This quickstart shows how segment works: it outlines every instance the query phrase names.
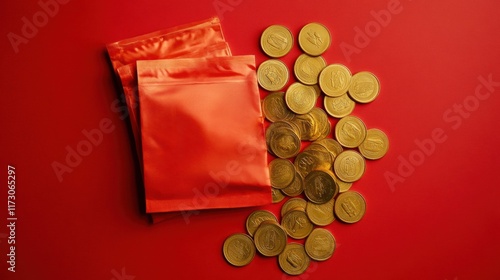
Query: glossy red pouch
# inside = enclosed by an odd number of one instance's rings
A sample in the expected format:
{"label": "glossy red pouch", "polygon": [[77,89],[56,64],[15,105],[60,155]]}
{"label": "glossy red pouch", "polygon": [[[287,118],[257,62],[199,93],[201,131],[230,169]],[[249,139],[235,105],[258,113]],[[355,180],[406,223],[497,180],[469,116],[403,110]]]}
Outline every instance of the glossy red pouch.
{"label": "glossy red pouch", "polygon": [[[120,78],[128,111],[135,142],[136,150],[141,167],[142,165],[142,153],[141,140],[140,123],[139,100],[137,85],[137,75],[136,62],[122,66],[117,69],[117,72]],[[166,54],[166,58],[180,58],[187,57],[191,58],[221,56],[230,56],[231,54],[229,46],[226,42],[219,42],[214,44],[206,46],[199,44],[192,48],[191,52],[187,52],[179,54],[175,52],[172,54]],[[190,44],[190,42],[185,42],[185,44]]]}
{"label": "glossy red pouch", "polygon": [[230,57],[196,58],[137,61],[137,69],[140,103],[143,158],[143,169],[146,199],[146,212],[150,213],[222,208],[244,207],[262,205],[272,203],[264,130],[255,70],[255,60],[253,56],[234,56]]}

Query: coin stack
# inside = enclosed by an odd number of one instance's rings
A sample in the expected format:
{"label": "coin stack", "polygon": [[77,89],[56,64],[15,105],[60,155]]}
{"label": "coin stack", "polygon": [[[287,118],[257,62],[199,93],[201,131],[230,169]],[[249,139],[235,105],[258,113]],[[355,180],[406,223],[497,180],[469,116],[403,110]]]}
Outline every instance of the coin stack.
{"label": "coin stack", "polygon": [[[293,71],[297,81],[293,82],[283,91],[289,82],[289,69],[279,58],[289,53],[293,45],[293,35],[286,27],[279,25],[269,26],[261,35],[261,48],[271,58],[261,63],[257,70],[258,84],[270,93],[262,100],[262,110],[269,124],[266,130],[266,139],[268,150],[273,157],[269,165],[273,202],[277,203],[288,197],[292,197],[282,204],[280,222],[273,213],[265,210],[258,210],[250,214],[246,222],[247,234],[237,233],[227,238],[223,247],[224,255],[227,261],[236,266],[242,266],[251,262],[257,251],[265,257],[278,256],[278,262],[282,270],[289,275],[298,275],[305,272],[311,260],[322,261],[329,259],[335,250],[335,239],[329,230],[321,228],[330,224],[337,218],[344,223],[356,223],[364,216],[366,204],[362,194],[350,190],[351,186],[363,176],[366,168],[365,160],[381,159],[387,152],[389,144],[386,134],[377,128],[368,129],[359,117],[352,115],[356,103],[369,103],[376,99],[380,91],[380,85],[376,76],[364,70],[353,75],[347,67],[338,63],[328,64],[321,55],[330,47],[331,35],[327,28],[320,23],[309,23],[300,30],[297,41],[303,52],[295,61]],[[298,240],[305,239],[304,245],[294,242],[288,244],[288,237]],[[339,119],[332,132],[330,119]],[[323,98],[322,107],[316,106],[318,98]]]}

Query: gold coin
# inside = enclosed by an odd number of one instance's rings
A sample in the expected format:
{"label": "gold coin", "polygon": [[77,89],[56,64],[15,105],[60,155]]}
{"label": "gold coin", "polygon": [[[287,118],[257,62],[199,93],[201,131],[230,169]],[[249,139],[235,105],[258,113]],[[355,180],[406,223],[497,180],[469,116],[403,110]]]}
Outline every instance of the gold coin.
{"label": "gold coin", "polygon": [[272,197],[272,203],[278,203],[282,201],[285,197],[283,193],[278,189],[272,187],[271,189]]}
{"label": "gold coin", "polygon": [[367,134],[365,139],[363,143],[358,147],[360,152],[365,158],[373,160],[380,159],[385,155],[388,150],[389,146],[389,141],[387,135],[382,131],[378,129],[373,128],[367,130]]}
{"label": "gold coin", "polygon": [[326,66],[326,61],[320,56],[313,57],[306,54],[301,54],[296,60],[294,66],[294,73],[298,80],[304,84],[309,85],[314,85],[318,83],[318,78],[320,73]]}
{"label": "gold coin", "polygon": [[291,122],[296,124],[299,129],[300,140],[313,141],[324,138],[330,133],[331,125],[328,119],[326,112],[320,108],[314,107],[311,111],[305,114],[299,115],[295,115]]}
{"label": "gold coin", "polygon": [[263,221],[260,225],[255,232],[254,237],[255,246],[258,251],[264,256],[276,256],[280,254],[284,250],[287,243],[287,235],[285,231],[279,224],[272,221]]}
{"label": "gold coin", "polygon": [[273,159],[269,164],[271,186],[278,189],[281,189],[289,185],[293,181],[295,174],[295,168],[293,164],[289,160],[283,159]]}
{"label": "gold coin", "polygon": [[282,219],[281,224],[289,236],[295,239],[301,239],[307,237],[313,229],[314,227],[304,211],[294,209],[289,211],[284,215]]}
{"label": "gold coin", "polygon": [[[299,153],[296,157],[294,163],[296,169],[304,178],[313,170],[319,169],[326,170],[330,169],[332,166],[331,155],[326,151],[314,148],[310,148]],[[306,187],[304,184],[304,188]]]}
{"label": "gold coin", "polygon": [[333,236],[330,231],[322,228],[315,228],[308,237],[305,242],[305,250],[308,256],[312,259],[318,261],[324,261],[330,258],[333,254],[336,246],[336,242]]}
{"label": "gold coin", "polygon": [[281,212],[281,217],[285,217],[283,216],[288,212],[293,209],[297,209],[303,211],[305,211],[307,203],[308,202],[301,198],[291,198],[282,205]]}
{"label": "gold coin", "polygon": [[263,221],[274,221],[277,223],[278,221],[274,214],[269,211],[265,210],[257,210],[253,212],[247,217],[246,224],[246,229],[250,236],[253,236],[255,232],[260,225]]}
{"label": "gold coin", "polygon": [[376,76],[369,72],[363,71],[365,72],[359,72],[352,76],[351,83],[348,92],[352,99],[360,103],[367,103],[371,102],[376,99],[379,93],[380,89],[380,84]]}
{"label": "gold coin", "polygon": [[316,103],[316,94],[314,88],[296,82],[290,85],[286,91],[285,96],[285,100],[287,105],[290,110],[297,114],[305,114],[311,111],[314,107]]}
{"label": "gold coin", "polygon": [[273,92],[265,97],[262,103],[262,110],[266,118],[271,122],[282,120],[291,120],[295,114],[288,108],[286,104],[284,99],[285,93],[283,92]]}
{"label": "gold coin", "polygon": [[357,222],[364,216],[366,209],[366,203],[362,195],[357,192],[352,191],[348,191],[339,195],[335,203],[335,215],[342,221],[348,223],[353,223]]}
{"label": "gold coin", "polygon": [[350,148],[355,148],[359,146],[366,138],[366,126],[360,118],[353,116],[346,116],[339,120],[335,127],[335,136],[337,140],[342,146]]}
{"label": "gold coin", "polygon": [[325,226],[331,224],[334,220],[333,210],[334,204],[334,200],[333,198],[326,203],[322,204],[316,204],[309,201],[306,207],[306,213],[311,222],[316,225],[321,226]]}
{"label": "gold coin", "polygon": [[287,244],[287,245],[283,252],[279,255],[278,259],[279,265],[282,270],[289,275],[299,275],[305,272],[309,266],[310,262],[310,258],[306,253],[303,244],[293,243],[294,242]]}
{"label": "gold coin", "polygon": [[[354,182],[360,179],[365,172],[366,164],[364,158],[358,152],[351,150],[347,150],[338,155],[334,162],[334,169],[335,173],[339,179],[345,182]],[[307,189],[307,183],[306,185],[306,191]]]}
{"label": "gold coin", "polygon": [[313,170],[305,177],[304,182],[304,192],[307,198],[312,202],[317,204],[321,204],[326,203],[338,194],[339,188],[332,175],[330,171],[326,170]]}
{"label": "gold coin", "polygon": [[341,118],[351,114],[355,107],[355,102],[349,98],[348,94],[344,94],[338,97],[327,97],[329,96],[324,97],[324,106],[327,113],[331,116],[337,118]]}
{"label": "gold coin", "polygon": [[293,130],[285,128],[277,128],[271,137],[269,144],[269,147],[272,153],[278,157],[283,159],[287,158],[291,158],[295,156],[299,153],[301,146],[301,141],[298,135],[293,132]]}
{"label": "gold coin", "polygon": [[293,38],[292,34],[289,29],[281,25],[271,25],[263,31],[260,40],[261,47],[264,52],[271,57],[280,57],[284,56],[289,53],[293,45]]}
{"label": "gold coin", "polygon": [[333,176],[339,187],[339,193],[342,193],[348,191],[351,187],[353,183],[351,182],[345,182],[341,180],[336,176],[334,172],[333,171]]}
{"label": "gold coin", "polygon": [[331,38],[330,34],[328,30],[324,25],[317,23],[309,23],[302,28],[299,33],[298,37],[298,41],[301,48],[304,52],[312,56],[318,56],[325,52],[329,47],[331,42]]}
{"label": "gold coin", "polygon": [[323,138],[325,139],[316,140],[313,144],[315,143],[321,145],[325,147],[331,155],[332,156],[332,160],[334,160],[338,154],[340,154],[343,150],[342,146],[336,140],[329,138]]}
{"label": "gold coin", "polygon": [[277,59],[269,59],[260,64],[257,71],[257,76],[259,85],[266,90],[271,91],[278,91],[284,88],[288,81],[289,77],[289,72],[287,66],[281,61]]}
{"label": "gold coin", "polygon": [[319,76],[319,84],[322,91],[328,96],[334,97],[338,97],[344,94],[348,91],[351,80],[351,73],[349,69],[345,66],[341,64],[332,64],[325,67],[321,72]]}
{"label": "gold coin", "polygon": [[290,185],[280,190],[284,193],[284,194],[291,197],[300,195],[303,192],[304,188],[304,184],[302,175],[298,172],[296,172],[294,179]]}
{"label": "gold coin", "polygon": [[250,263],[253,259],[255,255],[255,248],[254,243],[251,237],[245,234],[238,233],[230,236],[224,241],[223,248],[223,253],[226,260],[231,264],[235,266],[244,266]]}

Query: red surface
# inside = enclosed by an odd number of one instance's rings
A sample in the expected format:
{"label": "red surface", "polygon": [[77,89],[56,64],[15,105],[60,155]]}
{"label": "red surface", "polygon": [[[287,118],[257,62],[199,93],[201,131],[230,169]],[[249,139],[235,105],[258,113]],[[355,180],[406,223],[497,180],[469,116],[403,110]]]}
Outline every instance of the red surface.
{"label": "red surface", "polygon": [[[22,36],[23,16],[32,21],[33,15],[42,10],[37,1],[25,1],[3,1],[0,5],[2,24],[0,89],[3,99],[1,112],[0,165],[2,184],[0,188],[0,273],[0,279],[288,279],[278,268],[276,259],[257,256],[248,267],[234,268],[224,261],[221,251],[222,242],[230,234],[244,231],[244,221],[252,209],[210,211],[191,216],[188,224],[181,217],[153,226],[142,212],[139,172],[133,153],[131,132],[122,110],[105,50],[106,43],[176,25],[204,19],[219,13],[227,40],[234,54],[255,54],[258,64],[267,58],[259,50],[259,34],[270,24],[285,24],[296,35],[302,26],[313,20],[325,24],[333,35],[332,45],[324,56],[328,63],[344,63],[354,72],[369,70],[379,77],[382,89],[379,98],[371,104],[356,107],[354,114],[362,117],[368,127],[379,127],[389,135],[391,146],[389,153],[381,160],[368,163],[366,175],[352,187],[364,195],[368,203],[366,216],[357,224],[347,225],[336,222],[329,226],[339,245],[332,259],[322,263],[314,263],[301,279],[500,279],[500,234],[498,201],[500,180],[498,175],[500,131],[495,127],[499,120],[500,85],[479,88],[482,100],[473,97],[481,76],[500,82],[499,5],[493,1],[436,1],[430,2],[403,0],[384,27],[372,30],[372,37],[348,57],[341,51],[342,42],[355,46],[356,28],[372,27],[373,11],[387,10],[389,0],[371,1],[248,1],[225,0],[134,3],[130,1],[68,1],[45,22],[42,14],[40,27],[15,52],[8,36],[9,32]],[[7,271],[7,168],[8,163],[16,167],[16,273]],[[64,163],[68,147],[74,149],[86,139],[83,132],[99,128],[101,121],[104,126],[103,140],[59,181],[52,167],[53,161]],[[427,154],[419,152],[419,142],[431,137],[435,129],[442,135]],[[384,175],[388,172],[402,177],[391,188]],[[299,53],[297,45],[283,60],[290,65]],[[414,169],[397,169],[405,160],[418,164]],[[464,102],[469,112],[457,111]],[[280,205],[264,207],[277,212]]]}

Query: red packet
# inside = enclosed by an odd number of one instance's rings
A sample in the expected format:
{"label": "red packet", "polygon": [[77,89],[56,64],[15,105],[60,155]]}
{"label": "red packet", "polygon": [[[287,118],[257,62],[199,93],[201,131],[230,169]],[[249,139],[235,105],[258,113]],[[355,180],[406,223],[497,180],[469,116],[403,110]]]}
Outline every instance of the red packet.
{"label": "red packet", "polygon": [[[132,130],[134,136],[136,149],[141,167],[142,165],[142,153],[141,140],[140,123],[139,98],[137,88],[137,77],[136,62],[119,67],[117,70],[119,77],[120,77],[129,114]],[[190,52],[172,56],[167,54],[164,58],[185,57],[193,58],[200,57],[225,56],[230,56],[231,54],[228,44],[225,42],[220,42],[207,46],[199,45]],[[188,45],[190,42],[186,42]]]}
{"label": "red packet", "polygon": [[146,197],[146,212],[150,213],[254,206],[272,203],[262,114],[255,70],[255,61],[253,56],[235,56],[230,57],[195,58],[137,61],[137,70],[140,102],[143,157],[143,168]]}

